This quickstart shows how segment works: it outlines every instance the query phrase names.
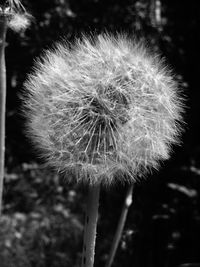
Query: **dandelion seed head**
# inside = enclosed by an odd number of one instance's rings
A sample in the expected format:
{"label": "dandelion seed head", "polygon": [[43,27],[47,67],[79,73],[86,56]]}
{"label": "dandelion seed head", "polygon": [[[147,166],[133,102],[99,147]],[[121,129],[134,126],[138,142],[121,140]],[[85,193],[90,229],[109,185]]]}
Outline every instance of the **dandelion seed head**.
{"label": "dandelion seed head", "polygon": [[84,37],[80,39],[71,47],[65,42],[56,45],[54,49],[46,52],[42,59],[37,62],[34,71],[30,74],[25,86],[24,106],[27,119],[27,128],[34,142],[40,150],[47,163],[61,172],[75,175],[67,175],[69,180],[74,179],[78,182],[110,184],[118,180],[122,182],[132,182],[148,174],[151,169],[159,168],[159,162],[168,158],[173,144],[178,142],[181,129],[180,122],[182,118],[182,101],[177,84],[171,72],[159,57],[151,54],[143,45],[122,35],[113,36],[108,34],[102,34],[95,38]]}

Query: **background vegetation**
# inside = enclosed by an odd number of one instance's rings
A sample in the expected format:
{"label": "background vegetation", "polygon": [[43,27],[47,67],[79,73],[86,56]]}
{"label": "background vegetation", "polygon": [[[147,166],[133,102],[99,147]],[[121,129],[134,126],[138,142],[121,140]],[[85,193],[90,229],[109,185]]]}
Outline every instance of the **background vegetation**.
{"label": "background vegetation", "polygon": [[[170,161],[164,163],[160,172],[154,174],[136,186],[133,201],[118,252],[113,267],[169,267],[200,266],[200,256],[199,252],[200,242],[200,140],[199,116],[200,112],[199,67],[199,22],[200,10],[198,0],[182,1],[175,0],[171,1],[161,0],[161,20],[157,20],[155,14],[155,1],[141,0],[41,0],[36,1],[24,0],[23,4],[34,17],[30,29],[20,33],[8,32],[6,54],[8,90],[7,94],[6,165],[6,172],[4,194],[4,215],[0,223],[0,267],[78,267],[80,263],[82,241],[84,194],[85,190],[73,185],[68,185],[65,179],[43,168],[28,140],[24,133],[24,122],[20,114],[20,108],[21,104],[18,96],[27,75],[31,70],[34,58],[41,54],[42,50],[49,47],[64,36],[67,40],[71,41],[82,32],[99,32],[103,30],[114,31],[125,31],[131,35],[139,37],[144,36],[154,49],[158,50],[165,55],[177,74],[181,85],[187,96],[186,131],[183,136],[183,146],[176,148]],[[108,191],[103,191],[101,197],[100,215],[97,242],[96,267],[104,266],[109,252],[111,242],[120,212],[126,188],[117,185]]]}

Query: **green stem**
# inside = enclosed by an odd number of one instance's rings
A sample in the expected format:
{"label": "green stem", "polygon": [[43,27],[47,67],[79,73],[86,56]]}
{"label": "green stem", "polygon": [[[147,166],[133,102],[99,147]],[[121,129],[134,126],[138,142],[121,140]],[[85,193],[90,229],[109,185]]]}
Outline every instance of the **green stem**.
{"label": "green stem", "polygon": [[132,203],[132,199],[133,185],[132,185],[130,186],[129,186],[127,191],[121,214],[116,231],[112,244],[110,252],[108,259],[106,263],[106,267],[111,267],[112,264],[118,247],[122,234],[127,216],[128,210]]}
{"label": "green stem", "polygon": [[96,240],[96,232],[98,216],[99,195],[100,193],[100,185],[96,185],[92,186],[89,186],[87,203],[86,210],[85,222],[84,235],[83,249],[82,258],[82,262],[81,266],[84,267],[93,267],[94,263],[95,246]]}
{"label": "green stem", "polygon": [[4,171],[5,151],[5,123],[6,103],[6,77],[5,56],[5,45],[7,26],[7,17],[2,14],[0,14],[0,214],[1,216],[2,208],[2,201],[3,187]]}

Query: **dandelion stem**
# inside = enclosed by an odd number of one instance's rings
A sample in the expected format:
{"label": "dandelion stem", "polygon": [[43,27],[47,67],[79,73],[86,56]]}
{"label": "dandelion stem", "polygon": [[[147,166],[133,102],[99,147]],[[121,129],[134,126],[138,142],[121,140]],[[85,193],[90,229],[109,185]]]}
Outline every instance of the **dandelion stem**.
{"label": "dandelion stem", "polygon": [[5,151],[5,122],[6,102],[6,77],[5,56],[5,43],[7,27],[7,20],[6,16],[3,15],[5,14],[1,14],[0,17],[0,214],[1,216],[2,204],[3,185],[4,171]]}
{"label": "dandelion stem", "polygon": [[85,221],[84,236],[83,249],[82,258],[82,262],[81,267],[93,267],[94,263],[95,246],[96,238],[96,232],[98,216],[99,195],[100,193],[100,186],[98,183],[97,185],[89,186],[87,203]]}
{"label": "dandelion stem", "polygon": [[122,233],[125,223],[128,211],[128,210],[132,203],[132,196],[133,188],[133,184],[128,187],[128,188],[123,206],[121,214],[116,231],[112,244],[110,252],[108,259],[106,263],[106,267],[111,267],[117,250],[122,234]]}

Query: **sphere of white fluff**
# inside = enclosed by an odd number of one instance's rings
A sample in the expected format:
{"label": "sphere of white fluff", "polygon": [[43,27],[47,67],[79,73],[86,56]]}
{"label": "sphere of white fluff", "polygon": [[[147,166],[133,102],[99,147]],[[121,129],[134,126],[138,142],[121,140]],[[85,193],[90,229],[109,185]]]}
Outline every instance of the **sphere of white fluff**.
{"label": "sphere of white fluff", "polygon": [[46,52],[42,59],[36,63],[35,69],[26,82],[24,96],[24,105],[27,118],[27,127],[30,135],[49,165],[66,174],[69,180],[74,179],[79,182],[84,182],[92,184],[99,183],[108,185],[118,180],[131,182],[147,174],[150,169],[158,167],[160,160],[167,159],[171,150],[171,144],[176,143],[179,138],[182,109],[182,99],[173,76],[161,59],[156,55],[149,53],[145,46],[122,35],[113,36],[108,34],[104,34],[92,38],[84,37],[71,47],[65,42],[56,45],[55,49]]}

